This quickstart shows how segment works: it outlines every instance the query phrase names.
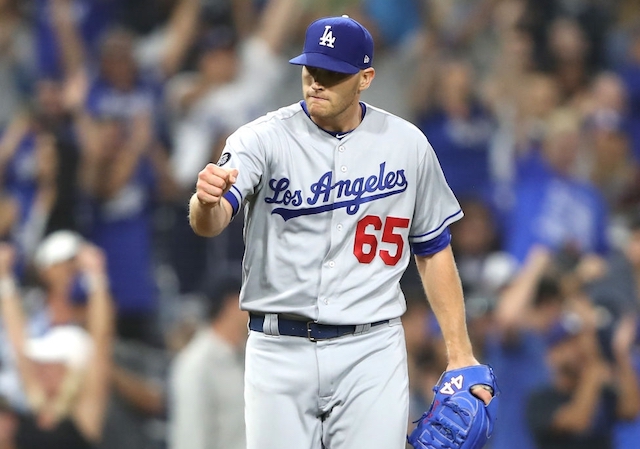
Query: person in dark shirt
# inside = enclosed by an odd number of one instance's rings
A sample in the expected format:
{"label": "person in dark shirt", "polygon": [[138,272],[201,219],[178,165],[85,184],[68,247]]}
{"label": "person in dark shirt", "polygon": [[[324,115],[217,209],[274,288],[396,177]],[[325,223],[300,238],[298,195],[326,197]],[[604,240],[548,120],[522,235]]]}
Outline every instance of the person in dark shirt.
{"label": "person in dark shirt", "polygon": [[629,316],[619,322],[611,340],[612,359],[609,363],[602,355],[604,349],[596,331],[595,309],[586,301],[576,299],[576,303],[583,312],[579,315],[569,315],[550,336],[550,344],[547,353],[547,361],[552,371],[552,383],[533,392],[529,397],[527,405],[528,423],[539,449],[608,449],[613,447],[613,426],[620,420],[633,420],[640,412],[640,396],[631,359],[631,346],[635,338],[635,317]]}

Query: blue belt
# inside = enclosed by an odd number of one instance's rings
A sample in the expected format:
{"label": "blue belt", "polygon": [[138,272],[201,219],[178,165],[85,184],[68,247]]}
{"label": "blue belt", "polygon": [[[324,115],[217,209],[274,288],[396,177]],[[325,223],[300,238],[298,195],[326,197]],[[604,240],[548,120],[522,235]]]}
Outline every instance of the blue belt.
{"label": "blue belt", "polygon": [[[280,335],[304,337],[312,341],[317,341],[331,339],[355,333],[357,325],[333,325],[321,324],[314,321],[305,321],[288,319],[278,316],[278,330]],[[250,314],[249,329],[253,331],[263,332],[264,316],[253,314]],[[390,320],[385,320],[371,323],[371,327],[388,324]]]}

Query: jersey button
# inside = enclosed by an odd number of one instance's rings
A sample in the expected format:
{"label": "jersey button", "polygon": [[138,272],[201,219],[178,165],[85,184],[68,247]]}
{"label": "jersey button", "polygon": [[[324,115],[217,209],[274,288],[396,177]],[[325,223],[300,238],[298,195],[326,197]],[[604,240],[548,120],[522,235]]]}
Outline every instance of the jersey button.
{"label": "jersey button", "polygon": [[342,145],[338,147],[338,148],[340,152],[344,152],[345,151],[345,147]]}
{"label": "jersey button", "polygon": [[329,261],[328,265],[330,268],[334,268],[335,267],[335,263],[332,259],[331,261]]}
{"label": "jersey button", "polygon": [[340,168],[343,173],[347,171],[347,167],[345,166],[341,166],[341,168]]}
{"label": "jersey button", "polygon": [[343,225],[342,224],[338,224],[337,226],[337,230],[340,231],[342,231],[343,227]]}

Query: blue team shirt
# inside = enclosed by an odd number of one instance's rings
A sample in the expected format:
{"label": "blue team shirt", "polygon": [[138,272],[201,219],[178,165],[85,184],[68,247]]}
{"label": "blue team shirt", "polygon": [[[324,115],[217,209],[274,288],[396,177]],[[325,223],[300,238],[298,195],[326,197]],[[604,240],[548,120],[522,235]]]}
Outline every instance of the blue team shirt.
{"label": "blue team shirt", "polygon": [[152,251],[152,217],[151,212],[153,188],[155,184],[151,163],[146,159],[141,159],[135,173],[130,181],[114,199],[93,203],[93,219],[89,238],[104,250],[107,258],[107,267],[112,293],[120,314],[150,312],[157,308],[157,292],[153,274]]}
{"label": "blue team shirt", "polygon": [[[143,313],[154,310],[157,305],[157,296],[156,285],[153,277],[151,211],[155,177],[151,162],[146,158],[141,158],[138,166],[130,181],[113,200],[93,203],[93,222],[90,234],[93,241],[104,249],[107,256],[108,271],[111,283],[111,289],[120,313]],[[88,94],[86,105],[88,112],[96,117],[106,117],[119,120],[127,121],[140,114],[150,114],[154,119],[159,92],[158,86],[140,76],[131,90],[124,91],[116,89],[105,79],[98,77],[93,81]]]}
{"label": "blue team shirt", "polygon": [[118,90],[102,77],[98,77],[93,82],[87,95],[86,106],[87,111],[93,116],[123,119],[129,119],[140,113],[151,113],[153,114],[160,95],[160,89],[157,84],[141,77],[137,79],[133,88],[127,91]]}
{"label": "blue team shirt", "polygon": [[428,115],[418,119],[418,126],[427,137],[436,154],[449,185],[458,198],[470,197],[475,198],[487,198],[490,187],[489,152],[490,143],[494,129],[494,123],[488,114],[479,106],[473,106],[469,118],[465,120],[452,120],[442,110],[437,110]]}
{"label": "blue team shirt", "polygon": [[532,245],[541,244],[553,249],[560,249],[566,246],[571,246],[582,252],[593,252],[604,255],[608,250],[608,243],[606,234],[608,214],[604,200],[596,188],[590,184],[561,175],[553,171],[538,155],[531,158],[520,170],[519,179],[514,187],[515,203],[507,218],[505,239],[507,250],[520,261],[523,261]]}
{"label": "blue team shirt", "polygon": [[531,392],[539,387],[548,383],[550,379],[550,374],[545,362],[546,343],[543,337],[533,332],[522,332],[516,342],[511,345],[504,345],[498,335],[489,335],[485,349],[485,356],[487,363],[493,367],[501,393],[494,432],[490,441],[492,449],[536,449],[535,444],[526,419],[526,406],[528,398]]}

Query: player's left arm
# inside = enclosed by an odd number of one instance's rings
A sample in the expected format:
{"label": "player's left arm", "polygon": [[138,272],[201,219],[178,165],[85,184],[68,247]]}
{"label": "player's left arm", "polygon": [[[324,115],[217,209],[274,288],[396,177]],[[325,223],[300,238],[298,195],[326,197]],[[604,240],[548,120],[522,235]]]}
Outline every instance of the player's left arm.
{"label": "player's left arm", "polygon": [[[474,355],[467,329],[463,293],[460,279],[451,247],[447,245],[444,249],[432,254],[424,256],[416,255],[416,263],[428,300],[440,326],[446,347],[448,359],[447,370],[479,365]],[[492,397],[490,392],[479,386],[473,389],[473,393],[488,404]]]}

